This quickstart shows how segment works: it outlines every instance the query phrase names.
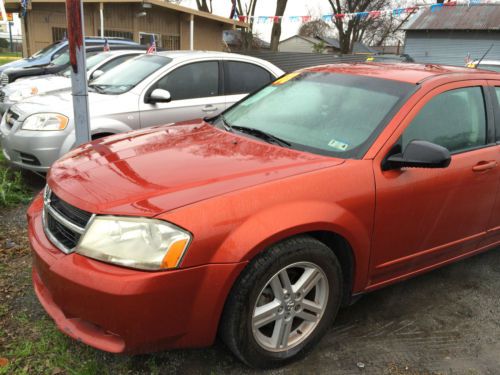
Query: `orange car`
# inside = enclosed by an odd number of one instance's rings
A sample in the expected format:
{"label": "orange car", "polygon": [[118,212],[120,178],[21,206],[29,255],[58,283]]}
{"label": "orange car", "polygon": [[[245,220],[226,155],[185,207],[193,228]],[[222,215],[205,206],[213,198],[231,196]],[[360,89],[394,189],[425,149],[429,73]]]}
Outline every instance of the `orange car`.
{"label": "orange car", "polygon": [[132,353],[211,345],[218,331],[225,344],[244,362],[255,367],[279,366],[312,348],[330,327],[340,307],[365,293],[500,245],[500,75],[492,72],[439,66],[358,64],[309,68],[283,77],[235,105],[218,117],[163,126],[101,139],[76,149],[52,166],[45,191],[36,198],[29,210],[29,234],[34,256],[33,279],[37,297],[64,333],[104,351]]}

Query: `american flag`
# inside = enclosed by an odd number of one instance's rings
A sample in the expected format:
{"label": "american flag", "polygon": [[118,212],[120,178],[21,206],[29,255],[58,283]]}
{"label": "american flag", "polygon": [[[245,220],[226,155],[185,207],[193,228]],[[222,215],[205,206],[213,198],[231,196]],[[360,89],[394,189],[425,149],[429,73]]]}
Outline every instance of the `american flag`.
{"label": "american flag", "polygon": [[110,51],[110,47],[107,39],[107,37],[104,42],[103,51],[105,52]]}
{"label": "american flag", "polygon": [[150,46],[147,51],[148,54],[152,54],[157,52],[156,48],[155,37],[156,36],[152,35],[151,36]]}

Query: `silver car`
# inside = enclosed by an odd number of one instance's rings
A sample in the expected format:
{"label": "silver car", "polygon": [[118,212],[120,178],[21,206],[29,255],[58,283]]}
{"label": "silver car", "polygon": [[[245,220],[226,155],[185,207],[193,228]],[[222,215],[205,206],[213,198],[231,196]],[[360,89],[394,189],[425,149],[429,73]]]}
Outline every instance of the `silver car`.
{"label": "silver car", "polygon": [[[216,115],[248,94],[282,75],[283,71],[267,61],[242,55],[216,52],[171,51],[144,55],[128,60],[93,80],[89,85],[89,102],[91,121],[91,131],[93,139],[116,133],[152,126]],[[0,127],[0,137],[5,157],[12,163],[23,168],[45,173],[54,161],[74,147],[75,141],[72,100],[71,92],[67,90],[48,95],[35,96],[13,106],[4,114]]]}
{"label": "silver car", "polygon": [[[0,114],[5,113],[11,105],[25,100],[33,96],[40,95],[71,88],[71,69],[69,66],[67,69],[57,74],[21,78],[7,85],[0,90]],[[98,76],[127,60],[146,52],[143,50],[112,50],[114,51],[103,52],[95,54],[87,55],[86,65],[87,69],[87,77],[90,79]]]}

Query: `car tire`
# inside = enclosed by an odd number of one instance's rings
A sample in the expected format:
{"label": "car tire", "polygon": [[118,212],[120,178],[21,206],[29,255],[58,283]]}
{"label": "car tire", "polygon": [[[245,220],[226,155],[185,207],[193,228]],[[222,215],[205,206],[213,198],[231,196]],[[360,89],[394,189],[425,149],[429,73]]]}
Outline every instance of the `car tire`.
{"label": "car tire", "polygon": [[342,271],[338,260],[333,251],[323,243],[309,236],[297,236],[276,244],[254,258],[243,271],[233,286],[224,308],[219,329],[219,334],[223,341],[235,355],[248,365],[255,368],[272,368],[281,366],[302,356],[315,346],[330,327],[340,307],[342,298]]}

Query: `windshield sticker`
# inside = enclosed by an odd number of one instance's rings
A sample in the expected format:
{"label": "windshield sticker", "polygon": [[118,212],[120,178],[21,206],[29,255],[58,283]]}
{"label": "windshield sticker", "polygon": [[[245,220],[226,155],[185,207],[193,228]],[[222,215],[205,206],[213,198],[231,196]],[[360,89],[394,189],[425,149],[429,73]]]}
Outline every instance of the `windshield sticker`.
{"label": "windshield sticker", "polygon": [[348,144],[338,140],[332,139],[328,144],[329,147],[342,151],[346,151],[347,150],[349,146]]}
{"label": "windshield sticker", "polygon": [[299,70],[298,72],[294,72],[286,75],[278,79],[271,84],[273,85],[280,85],[285,83],[298,76],[301,72]]}

